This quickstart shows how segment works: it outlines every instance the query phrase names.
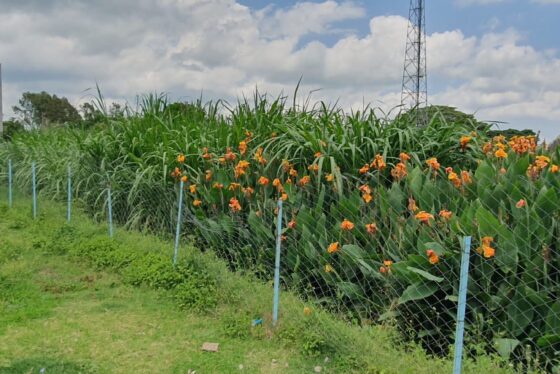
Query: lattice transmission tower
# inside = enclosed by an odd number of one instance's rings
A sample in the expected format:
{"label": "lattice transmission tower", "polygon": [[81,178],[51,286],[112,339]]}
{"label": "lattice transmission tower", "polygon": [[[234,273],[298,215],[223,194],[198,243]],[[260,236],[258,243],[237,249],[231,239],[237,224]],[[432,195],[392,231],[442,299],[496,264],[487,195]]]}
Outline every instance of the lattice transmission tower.
{"label": "lattice transmission tower", "polygon": [[427,105],[427,80],[426,57],[425,7],[425,0],[410,0],[409,21],[407,32],[407,37],[402,85],[401,102],[405,110],[410,110],[410,113],[414,113],[416,120],[416,124],[419,126],[426,124],[428,115],[425,109]]}

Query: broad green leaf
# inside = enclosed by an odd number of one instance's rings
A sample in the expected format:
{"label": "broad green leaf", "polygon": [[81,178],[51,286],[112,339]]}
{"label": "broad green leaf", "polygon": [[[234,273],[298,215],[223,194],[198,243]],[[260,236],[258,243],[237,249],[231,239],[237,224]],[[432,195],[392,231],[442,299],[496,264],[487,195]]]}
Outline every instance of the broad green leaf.
{"label": "broad green leaf", "polygon": [[515,339],[502,338],[500,339],[496,339],[495,338],[494,343],[496,350],[503,358],[508,359],[517,346],[521,343],[519,340]]}
{"label": "broad green leaf", "polygon": [[435,276],[426,271],[414,267],[408,266],[407,269],[408,270],[419,275],[428,280],[437,282],[441,282],[445,279],[444,278]]}
{"label": "broad green leaf", "polygon": [[523,290],[518,288],[516,293],[510,301],[507,309],[508,319],[507,326],[513,337],[521,335],[533,319],[534,313],[534,308],[527,298]]}
{"label": "broad green leaf", "polygon": [[428,297],[434,294],[438,289],[437,284],[432,282],[427,282],[423,281],[425,282],[420,282],[409,285],[403,292],[399,300],[399,305],[410,301],[423,299]]}

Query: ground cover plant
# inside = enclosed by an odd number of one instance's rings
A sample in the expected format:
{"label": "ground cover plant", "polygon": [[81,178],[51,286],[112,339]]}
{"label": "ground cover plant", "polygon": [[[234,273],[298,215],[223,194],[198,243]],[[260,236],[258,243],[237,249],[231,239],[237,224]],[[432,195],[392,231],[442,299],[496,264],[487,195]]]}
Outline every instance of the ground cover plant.
{"label": "ground cover plant", "polygon": [[170,235],[176,222],[177,197],[180,180],[185,188],[186,217],[182,231],[200,248],[210,248],[227,261],[231,270],[252,273],[265,280],[272,276],[277,202],[283,200],[282,279],[285,286],[344,320],[361,325],[380,323],[396,325],[407,338],[420,342],[427,351],[444,357],[453,342],[462,236],[473,236],[467,327],[469,353],[497,352],[529,368],[536,366],[557,370],[560,335],[558,316],[558,284],[559,192],[558,151],[551,153],[538,145],[534,136],[519,136],[509,139],[488,136],[488,126],[468,119],[452,123],[436,111],[426,127],[414,127],[413,120],[404,114],[392,120],[377,116],[374,110],[349,113],[324,105],[304,110],[281,99],[271,100],[257,94],[253,103],[241,102],[234,107],[198,103],[182,105],[168,104],[164,97],[147,96],[140,112],[115,119],[108,117],[90,131],[64,130],[18,135],[0,151],[3,159],[13,158],[18,186],[30,188],[30,161],[37,160],[39,188],[46,197],[64,197],[67,167],[71,165],[76,193],[87,212],[101,220],[106,212],[106,189],[112,187],[115,218],[122,226]]}

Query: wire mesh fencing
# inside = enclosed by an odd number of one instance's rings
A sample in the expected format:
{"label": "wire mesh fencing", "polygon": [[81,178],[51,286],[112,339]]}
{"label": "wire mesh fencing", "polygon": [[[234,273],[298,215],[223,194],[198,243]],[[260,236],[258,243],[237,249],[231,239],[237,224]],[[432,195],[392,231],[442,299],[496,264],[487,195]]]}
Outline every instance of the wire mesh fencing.
{"label": "wire mesh fencing", "polygon": [[[171,165],[155,163],[144,169],[125,164],[110,165],[91,159],[91,155],[76,155],[75,162],[63,166],[55,157],[37,162],[30,155],[5,162],[4,180],[22,190],[67,202],[70,221],[72,205],[76,203],[97,221],[106,221],[113,236],[112,226],[149,232],[175,239],[174,262],[178,259],[179,240],[186,238],[202,251],[210,249],[226,261],[232,271],[250,272],[276,285],[271,293],[272,320],[282,322],[282,307],[277,296],[281,289],[296,293],[309,304],[304,313],[309,314],[316,309],[326,310],[347,322],[358,325],[387,324],[398,330],[403,340],[416,342],[432,355],[448,356],[453,347],[469,357],[496,352],[521,371],[541,370],[551,372],[559,371],[560,329],[560,223],[559,174],[552,155],[537,147],[534,139],[520,136],[508,142],[500,136],[483,145],[483,158],[448,168],[435,158],[422,158],[402,152],[394,157],[378,154],[354,170],[340,170],[333,158],[317,149],[308,165],[274,157],[264,146],[248,150],[250,135],[234,149],[201,149],[199,153],[179,154]],[[335,330],[329,334],[336,341]]]}

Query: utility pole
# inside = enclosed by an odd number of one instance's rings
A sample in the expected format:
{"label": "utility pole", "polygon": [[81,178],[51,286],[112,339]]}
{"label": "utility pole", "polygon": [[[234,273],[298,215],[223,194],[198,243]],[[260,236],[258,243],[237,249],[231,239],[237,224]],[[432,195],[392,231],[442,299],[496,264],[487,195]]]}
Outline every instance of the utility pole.
{"label": "utility pole", "polygon": [[3,115],[2,96],[2,65],[0,62],[0,136],[4,135],[3,134]]}
{"label": "utility pole", "polygon": [[407,32],[407,38],[402,85],[401,103],[405,109],[409,109],[414,111],[417,126],[425,125],[427,122],[427,114],[425,108],[427,105],[427,80],[426,57],[425,7],[425,0],[410,0],[409,21]]}

